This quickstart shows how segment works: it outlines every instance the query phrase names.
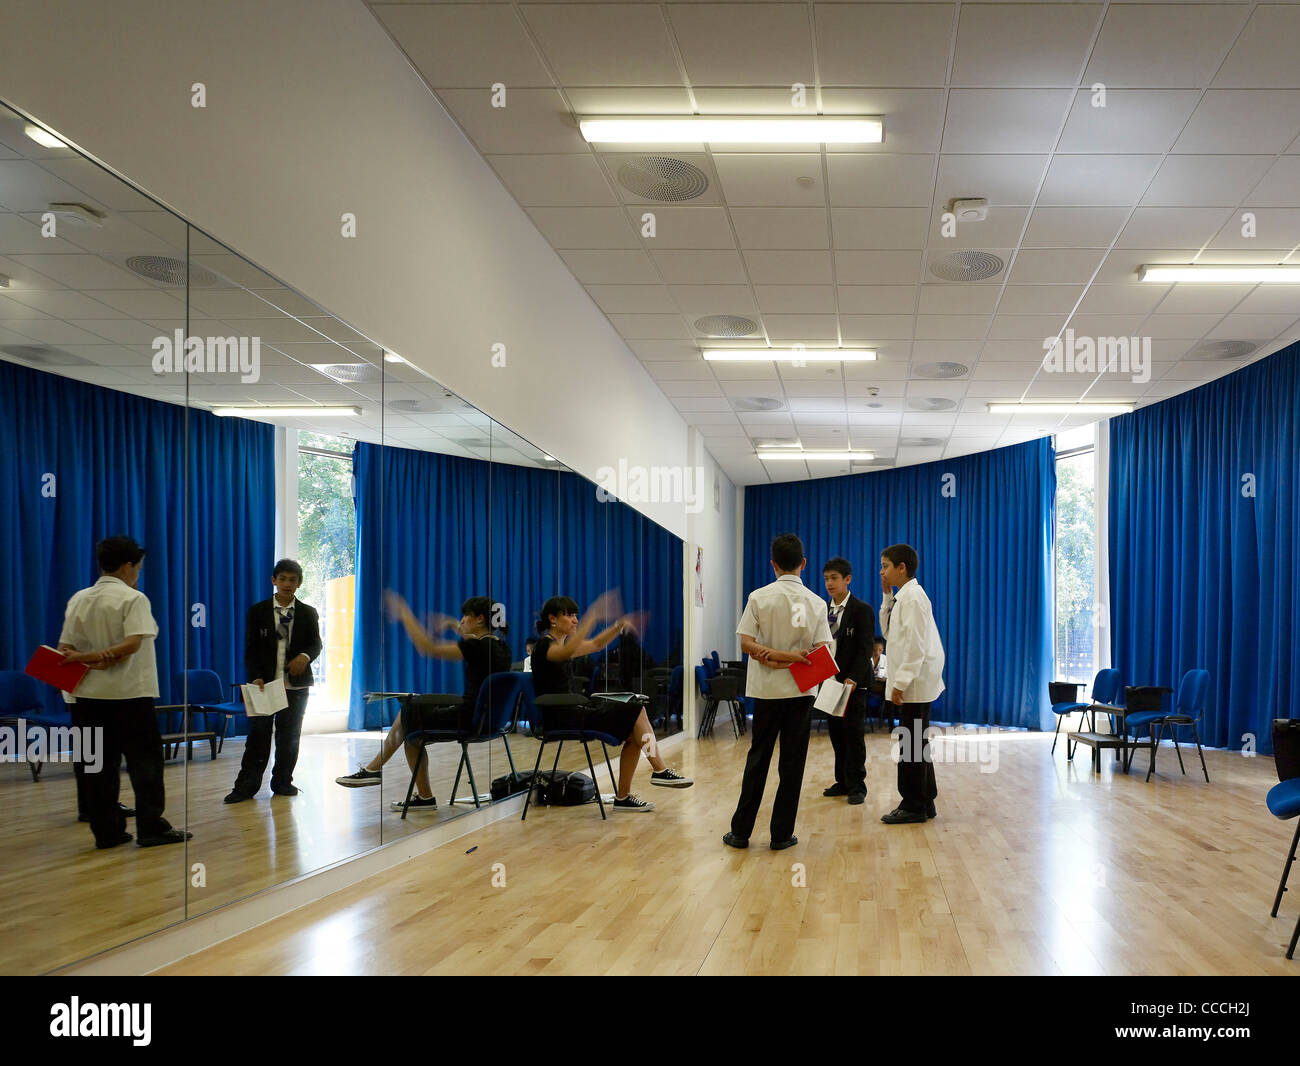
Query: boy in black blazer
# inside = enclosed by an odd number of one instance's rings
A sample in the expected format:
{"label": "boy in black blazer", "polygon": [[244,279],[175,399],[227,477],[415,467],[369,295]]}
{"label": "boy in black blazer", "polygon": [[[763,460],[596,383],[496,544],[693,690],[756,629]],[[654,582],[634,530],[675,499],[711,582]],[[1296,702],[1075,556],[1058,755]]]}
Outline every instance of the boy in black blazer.
{"label": "boy in black blazer", "polygon": [[301,567],[295,560],[283,559],[276,562],[272,576],[276,591],[272,598],[255,604],[247,614],[245,643],[245,669],[250,683],[262,688],[266,682],[283,677],[289,705],[272,716],[250,716],[245,750],[237,781],[223,802],[234,803],[249,799],[259,791],[271,749],[272,731],[275,736],[275,759],[271,779],[272,793],[290,797],[300,792],[291,781],[298,757],[302,724],[312,679],[311,662],[320,655],[322,648],[317,611],[295,598],[303,576]]}
{"label": "boy in black blazer", "polygon": [[866,758],[864,727],[867,692],[874,677],[872,654],[875,632],[875,613],[873,607],[849,593],[852,570],[848,560],[837,556],[825,564],[823,574],[827,593],[829,597],[828,618],[833,639],[833,653],[840,670],[835,679],[853,686],[844,716],[829,718],[829,733],[835,756],[835,783],[822,793],[829,797],[847,796],[849,804],[863,804],[867,793],[865,762]]}

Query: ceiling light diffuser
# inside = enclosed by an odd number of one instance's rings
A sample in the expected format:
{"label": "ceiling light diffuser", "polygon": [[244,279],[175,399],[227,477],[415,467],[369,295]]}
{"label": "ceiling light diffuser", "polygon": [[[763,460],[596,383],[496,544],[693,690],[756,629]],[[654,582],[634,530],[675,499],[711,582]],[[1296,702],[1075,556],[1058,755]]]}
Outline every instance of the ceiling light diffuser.
{"label": "ceiling light diffuser", "polygon": [[259,406],[225,406],[212,409],[212,414],[221,417],[352,417],[361,415],[361,408],[353,406],[301,406],[281,407]]}
{"label": "ceiling light diffuser", "polygon": [[1045,403],[991,402],[987,404],[988,414],[1091,414],[1112,415],[1132,412],[1134,405],[1130,403],[1087,403]]}
{"label": "ceiling light diffuser", "polygon": [[68,147],[62,140],[40,127],[33,124],[25,124],[24,133],[30,138],[45,147],[52,148],[64,148]]}
{"label": "ceiling light diffuser", "polygon": [[728,349],[704,349],[702,353],[705,361],[766,362],[845,362],[874,361],[877,357],[876,351],[864,349],[831,349],[775,348],[745,349],[732,348]]}
{"label": "ceiling light diffuser", "polygon": [[1256,265],[1217,265],[1144,265],[1138,269],[1138,280],[1143,282],[1170,283],[1260,284],[1300,284],[1300,266]]}
{"label": "ceiling light diffuser", "polygon": [[796,461],[823,460],[828,461],[851,460],[871,460],[875,458],[875,451],[863,450],[822,451],[780,450],[766,451],[760,450],[755,453],[760,459],[768,461],[777,460]]}
{"label": "ceiling light diffuser", "polygon": [[879,117],[800,116],[796,117],[729,116],[591,116],[578,118],[580,131],[589,143],[677,143],[856,144],[879,143],[883,142],[883,119]]}

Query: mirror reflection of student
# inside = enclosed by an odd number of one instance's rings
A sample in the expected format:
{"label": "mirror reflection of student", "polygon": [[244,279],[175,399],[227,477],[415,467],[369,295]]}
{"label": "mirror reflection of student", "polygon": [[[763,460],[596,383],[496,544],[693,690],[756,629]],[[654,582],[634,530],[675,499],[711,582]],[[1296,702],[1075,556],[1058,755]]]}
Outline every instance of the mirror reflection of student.
{"label": "mirror reflection of student", "polygon": [[231,804],[251,799],[260,789],[271,751],[272,733],[275,741],[275,759],[271,776],[271,790],[274,795],[295,796],[300,790],[291,782],[299,754],[302,724],[313,679],[310,667],[322,650],[317,610],[295,598],[304,576],[301,566],[292,559],[280,559],[273,568],[274,596],[254,605],[248,613],[245,631],[245,671],[251,683],[262,689],[267,681],[283,678],[289,705],[273,715],[250,715],[243,759],[235,784],[223,802]]}
{"label": "mirror reflection of student", "polygon": [[58,648],[68,662],[87,663],[91,668],[73,695],[65,695],[75,728],[101,730],[101,762],[98,772],[82,767],[80,798],[98,849],[109,849],[133,840],[125,828],[125,811],[119,803],[121,761],[124,756],[136,801],[137,845],[146,847],[179,843],[191,838],[191,833],[174,829],[163,816],[165,798],[162,743],[154,703],[159,694],[154,640],[158,632],[147,597],[137,588],[146,550],[128,536],[114,536],[97,543],[96,554],[101,576],[94,585],[75,594],[68,602]]}

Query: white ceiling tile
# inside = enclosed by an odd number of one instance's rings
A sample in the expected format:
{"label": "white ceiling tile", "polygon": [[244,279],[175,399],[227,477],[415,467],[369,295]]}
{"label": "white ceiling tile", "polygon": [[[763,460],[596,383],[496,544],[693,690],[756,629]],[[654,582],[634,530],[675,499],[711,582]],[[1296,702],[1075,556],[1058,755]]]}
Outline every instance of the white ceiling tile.
{"label": "white ceiling tile", "polygon": [[1291,329],[1300,315],[1300,311],[1288,314],[1272,315],[1244,314],[1231,314],[1207,333],[1206,337],[1214,339],[1242,339],[1267,341]]}
{"label": "white ceiling tile", "polygon": [[1208,244],[1224,223],[1229,213],[1220,208],[1166,207],[1141,207],[1136,209],[1117,241],[1117,245],[1123,247],[1156,247],[1172,249],[1183,248],[1195,251]]}
{"label": "white ceiling tile", "polygon": [[748,250],[744,252],[744,260],[753,284],[829,284],[833,281],[831,253],[825,250],[804,251],[794,250],[768,251]]}
{"label": "white ceiling tile", "polygon": [[1084,248],[1104,248],[1109,247],[1129,213],[1124,208],[1106,207],[1082,207],[1078,208],[1040,207],[1033,210],[1023,243],[1024,247],[1079,249]]}
{"label": "white ceiling tile", "polygon": [[577,205],[612,206],[619,203],[594,156],[569,153],[556,155],[537,154],[488,156],[488,160],[509,190],[523,206]]}
{"label": "white ceiling tile", "polygon": [[769,336],[773,342],[807,342],[828,340],[835,341],[838,335],[836,315],[765,314],[763,318]]}
{"label": "white ceiling tile", "polygon": [[733,250],[656,250],[650,254],[666,282],[681,284],[722,285],[742,285],[747,283],[744,267],[739,253]]}
{"label": "white ceiling tile", "polygon": [[829,246],[825,209],[816,208],[774,207],[770,208],[734,208],[730,212],[741,246],[746,249],[823,249]]}
{"label": "white ceiling tile", "polygon": [[914,335],[914,318],[910,315],[863,315],[841,314],[840,319],[844,341],[871,343],[888,340],[909,339]]}
{"label": "white ceiling tile", "polygon": [[969,339],[961,340],[949,340],[919,339],[912,346],[911,357],[912,363],[920,363],[938,361],[953,361],[973,365],[979,357],[982,341]]}
{"label": "white ceiling tile", "polygon": [[[0,161],[0,207],[13,212],[43,212],[51,202],[83,202],[88,195],[57,177],[35,162],[20,159]],[[89,206],[103,210],[105,206],[93,201]]]}
{"label": "white ceiling tile", "polygon": [[[1295,246],[1300,245],[1300,207],[1287,208],[1250,208],[1248,214],[1255,216],[1248,224],[1243,217],[1247,212],[1234,212],[1210,243],[1209,248],[1214,250],[1241,249],[1252,249],[1264,244],[1273,247]],[[1295,197],[1300,202],[1300,189]]]}
{"label": "white ceiling tile", "polygon": [[[1043,338],[1056,336],[1064,322],[1065,315],[1016,315],[995,317],[990,327],[989,336],[990,341],[1012,341],[1021,340],[1041,342]],[[1043,351],[1040,345],[1039,352]]]}
{"label": "white ceiling tile", "polygon": [[623,210],[615,207],[536,207],[528,210],[529,216],[553,248],[634,248],[638,246],[637,235]]}
{"label": "white ceiling tile", "polygon": [[[838,290],[839,311],[843,314],[911,314],[916,302],[917,291],[915,286],[847,286],[841,285]],[[922,293],[930,286],[922,286]]]}
{"label": "white ceiling tile", "polygon": [[1117,4],[1110,6],[1083,79],[1086,84],[1101,83],[1115,87],[1180,87],[1205,85],[1218,66],[1226,46],[1241,28],[1248,12],[1241,5],[1215,4]]}
{"label": "white ceiling tile", "polygon": [[743,363],[731,362],[711,362],[709,365],[715,377],[722,383],[724,390],[729,390],[733,385],[737,390],[734,394],[743,395],[748,391],[767,385],[780,384],[775,362],[747,362]]}
{"label": "white ceiling tile", "polygon": [[[822,89],[823,114],[884,115],[884,140],[875,150],[892,153],[932,153],[938,150],[944,115],[944,92],[940,89]],[[852,146],[843,146],[844,151],[864,151]],[[854,42],[853,47],[859,47],[861,42]]]}
{"label": "white ceiling tile", "polygon": [[740,5],[718,4],[670,4],[668,8],[674,34],[690,80],[697,85],[763,85],[788,87],[796,81],[811,86],[816,82],[807,5],[766,3]]}
{"label": "white ceiling tile", "polygon": [[1000,314],[1064,314],[1073,310],[1083,292],[1083,286],[1067,285],[1007,285],[997,309]]}
{"label": "white ceiling tile", "polygon": [[600,308],[608,314],[616,313],[677,314],[678,310],[664,285],[588,285],[587,290]]}
{"label": "white ceiling tile", "polygon": [[1293,155],[1280,157],[1268,171],[1255,189],[1251,192],[1246,200],[1247,205],[1263,207],[1268,206],[1295,206],[1300,198],[1300,156]]}
{"label": "white ceiling tile", "polygon": [[660,204],[632,207],[633,216],[639,219],[646,211],[655,215],[656,236],[645,241],[650,250],[667,249],[713,249],[734,248],[735,244],[727,218],[727,211],[720,207],[671,207]]}
{"label": "white ceiling tile", "polygon": [[[1273,163],[1272,156],[1188,155],[1174,155],[1166,158],[1141,202],[1145,206],[1219,206],[1230,207],[1241,203]],[[1295,199],[1295,186],[1290,189],[1290,198]]]}
{"label": "white ceiling tile", "polygon": [[754,317],[758,312],[750,287],[741,285],[728,286],[724,285],[675,285],[670,287],[673,298],[684,314],[690,317],[719,314],[733,314]]}
{"label": "white ceiling tile", "polygon": [[1100,263],[1104,253],[1098,250],[1061,248],[1033,249],[1026,248],[1017,253],[1008,280],[1010,284],[1071,284],[1088,282]]}
{"label": "white ceiling tile", "polygon": [[672,399],[695,398],[715,398],[722,397],[722,391],[715,381],[676,381],[660,380],[660,387],[666,396]]}
{"label": "white ceiling tile", "polygon": [[[1234,309],[1255,286],[1249,285],[1226,285],[1176,284],[1160,303],[1157,310],[1159,314],[1222,314]],[[1136,285],[1138,289],[1162,288],[1154,285]]]}
{"label": "white ceiling tile", "polygon": [[417,5],[381,3],[370,7],[432,86],[487,88],[497,81],[512,87],[548,87],[553,83],[513,10],[509,5]]}
{"label": "white ceiling tile", "polygon": [[[825,198],[819,157],[811,154],[737,154],[716,155],[713,161],[721,182],[723,194],[729,206],[767,206],[824,207]],[[795,180],[801,177],[812,178],[812,185],[800,185]]]}
{"label": "white ceiling tile", "polygon": [[1069,90],[954,89],[950,91],[943,138],[943,152],[990,153],[1026,152],[1031,153],[1052,150],[1070,101]]}
{"label": "white ceiling tile", "polygon": [[10,254],[12,260],[53,280],[73,288],[84,289],[147,290],[152,288],[149,283],[137,276],[94,255],[72,254],[23,254]]}
{"label": "white ceiling tile", "polygon": [[946,205],[938,205],[933,208],[929,237],[931,255],[957,249],[987,249],[997,247],[1014,247],[1019,243],[1029,209],[1021,207],[990,208],[987,220],[975,222],[956,222],[952,237],[947,235],[944,217]]}
{"label": "white ceiling tile", "polygon": [[185,306],[182,296],[154,289],[139,289],[124,291],[96,291],[95,298],[99,303],[107,305],[119,311],[137,318],[148,319],[176,317],[183,320],[185,315]]}
{"label": "white ceiling tile", "polygon": [[693,340],[638,339],[628,341],[628,347],[644,362],[684,362],[700,359],[699,349]]}
{"label": "white ceiling tile", "polygon": [[32,311],[64,319],[101,319],[124,318],[125,314],[95,299],[90,295],[70,290],[24,289],[14,287],[6,290],[6,295],[16,306],[3,316],[12,317],[16,314],[22,314],[22,308],[27,308],[26,317],[34,317]]}
{"label": "white ceiling tile", "polygon": [[1300,134],[1300,90],[1253,90],[1211,90],[1206,93],[1175,145],[1174,150],[1180,153],[1280,153]]}
{"label": "white ceiling tile", "polygon": [[1035,4],[1020,5],[998,4],[967,4],[962,7],[952,75],[954,85],[1038,86],[1076,84],[1103,9],[1102,4]]}
{"label": "white ceiling tile", "polygon": [[[1144,322],[1141,333],[1156,338],[1197,339],[1203,336],[1223,317],[1218,314],[1160,314],[1156,312]],[[1118,331],[1110,335],[1121,335]]]}
{"label": "white ceiling tile", "polygon": [[983,337],[991,319],[991,315],[918,315],[915,322],[915,335],[917,339],[942,339],[959,340],[974,337]]}
{"label": "white ceiling tile", "polygon": [[902,285],[915,284],[921,280],[921,252],[917,250],[837,250],[834,255],[836,281],[841,285]]}
{"label": "white ceiling tile", "polygon": [[1295,61],[1295,42],[1300,39],[1300,7],[1280,4],[1260,4],[1254,8],[1249,21],[1219,69],[1213,83],[1215,88],[1300,88],[1300,74]]}
{"label": "white ceiling tile", "polygon": [[601,86],[592,88],[566,87],[565,91],[576,115],[627,115],[648,114],[652,115],[693,114],[688,92],[684,86],[660,87],[641,86],[634,87]]}
{"label": "white ceiling tile", "polygon": [[660,280],[659,275],[649,257],[643,250],[569,250],[558,253],[578,280],[583,283],[637,284],[653,284]]}
{"label": "white ceiling tile", "polygon": [[1128,284],[1095,284],[1089,287],[1079,307],[1080,314],[1145,314],[1153,310],[1169,290],[1169,286],[1138,283],[1134,277]]}
{"label": "white ceiling tile", "polygon": [[925,246],[929,210],[922,208],[831,208],[831,215],[835,249],[919,249]]}
{"label": "white ceiling tile", "polygon": [[608,316],[612,325],[624,337],[630,340],[685,339],[691,336],[681,315],[656,314],[617,314]]}
{"label": "white ceiling tile", "polygon": [[552,89],[508,89],[507,107],[492,107],[490,91],[483,89],[441,89],[436,94],[461,124],[481,154],[528,153],[589,152],[589,147],[572,121],[572,116],[560,94]]}
{"label": "white ceiling tile", "polygon": [[931,203],[934,157],[930,155],[902,155],[831,153],[827,155],[830,201],[835,206],[876,207],[924,206]]}
{"label": "white ceiling tile", "polygon": [[673,403],[682,412],[708,412],[713,413],[728,412],[732,411],[731,402],[724,398],[674,398]]}
{"label": "white ceiling tile", "polygon": [[668,28],[658,6],[649,4],[620,5],[612,4],[526,4],[519,7],[562,86],[679,86],[680,76]]}
{"label": "white ceiling tile", "polygon": [[818,61],[822,85],[845,85],[930,86],[944,84],[955,9],[953,4],[855,4],[819,3],[814,5]]}
{"label": "white ceiling tile", "polygon": [[1197,104],[1200,94],[1198,90],[1107,90],[1103,106],[1094,106],[1094,100],[1100,99],[1089,89],[1081,89],[1076,96],[1056,151],[1068,153],[1151,153],[1168,151]]}
{"label": "white ceiling tile", "polygon": [[1150,155],[1055,155],[1037,203],[1046,206],[1088,206],[1131,205],[1137,203],[1160,164],[1161,157]]}
{"label": "white ceiling tile", "polygon": [[836,309],[835,289],[831,286],[803,285],[757,285],[755,291],[759,308],[765,313],[834,313]]}
{"label": "white ceiling tile", "polygon": [[1247,296],[1236,309],[1239,313],[1258,314],[1284,314],[1300,308],[1300,296],[1292,286],[1261,285]]}
{"label": "white ceiling tile", "polygon": [[1048,158],[1044,155],[1007,155],[975,154],[961,155],[946,153],[940,157],[939,173],[934,203],[946,206],[951,200],[959,198],[985,198],[993,206],[1024,206],[1032,204]]}
{"label": "white ceiling tile", "polygon": [[1076,335],[1096,337],[1126,337],[1146,332],[1143,323],[1145,316],[1141,314],[1077,314],[1071,320],[1069,325],[1074,331]]}

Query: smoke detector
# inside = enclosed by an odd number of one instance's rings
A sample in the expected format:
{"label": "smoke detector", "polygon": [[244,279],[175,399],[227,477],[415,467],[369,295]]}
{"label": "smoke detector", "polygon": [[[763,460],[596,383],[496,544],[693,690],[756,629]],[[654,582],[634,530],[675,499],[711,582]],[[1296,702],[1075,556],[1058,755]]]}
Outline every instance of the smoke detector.
{"label": "smoke detector", "polygon": [[950,209],[958,222],[977,222],[986,220],[988,213],[988,201],[984,198],[968,198],[964,199],[953,199]]}
{"label": "smoke detector", "polygon": [[49,204],[47,210],[55,216],[58,221],[72,223],[78,225],[102,228],[106,213],[91,207],[83,203],[60,202]]}

